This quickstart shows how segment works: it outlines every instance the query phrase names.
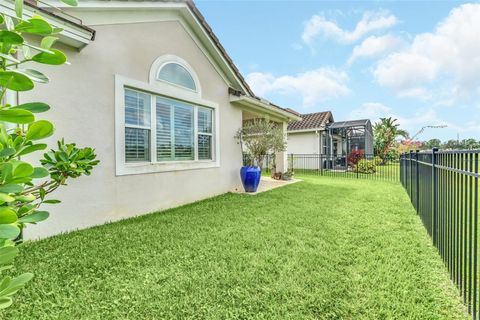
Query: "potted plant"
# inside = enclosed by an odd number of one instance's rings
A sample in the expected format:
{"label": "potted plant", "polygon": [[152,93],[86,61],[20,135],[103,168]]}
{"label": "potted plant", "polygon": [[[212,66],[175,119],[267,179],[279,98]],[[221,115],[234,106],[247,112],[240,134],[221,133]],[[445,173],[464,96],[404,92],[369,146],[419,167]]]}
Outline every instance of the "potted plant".
{"label": "potted plant", "polygon": [[260,181],[261,169],[266,155],[286,150],[286,140],[282,128],[271,122],[264,119],[254,119],[254,120],[246,122],[244,126],[238,130],[235,137],[239,142],[244,155],[244,165],[240,171],[240,175],[242,183],[246,192],[256,192],[258,186]]}

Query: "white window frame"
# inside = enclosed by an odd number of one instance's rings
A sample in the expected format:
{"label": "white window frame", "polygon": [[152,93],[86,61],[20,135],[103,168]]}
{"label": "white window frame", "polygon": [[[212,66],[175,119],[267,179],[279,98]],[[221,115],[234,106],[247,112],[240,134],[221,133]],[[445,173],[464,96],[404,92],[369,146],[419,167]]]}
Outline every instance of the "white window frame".
{"label": "white window frame", "polygon": [[[129,78],[119,75],[115,75],[115,142],[116,176],[125,175],[175,171],[212,168],[220,166],[220,143],[219,107],[216,103],[202,99],[197,92],[195,92],[174,86],[162,81],[156,81],[153,83],[147,83]],[[156,125],[155,120],[156,96],[160,96],[169,99],[176,100],[190,104],[195,108],[194,113],[194,140],[195,156],[194,160],[164,161],[157,162],[156,145]],[[151,161],[145,162],[126,162],[125,157],[125,88],[144,92],[152,95],[150,115],[151,115],[150,142]],[[213,109],[212,160],[198,160],[198,132],[197,113],[198,105]]]}

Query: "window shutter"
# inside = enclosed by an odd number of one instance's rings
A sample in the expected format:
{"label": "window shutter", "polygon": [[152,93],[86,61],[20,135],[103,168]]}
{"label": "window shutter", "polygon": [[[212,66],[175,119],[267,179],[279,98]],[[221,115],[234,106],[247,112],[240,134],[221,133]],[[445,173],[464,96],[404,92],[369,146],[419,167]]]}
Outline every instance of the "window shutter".
{"label": "window shutter", "polygon": [[194,143],[193,136],[194,132],[193,121],[194,118],[193,113],[194,110],[192,106],[188,106],[176,105],[174,109],[174,139],[175,143],[174,147],[175,159],[178,160],[194,160]]}
{"label": "window shutter", "polygon": [[202,107],[198,107],[198,136],[197,140],[198,148],[198,160],[205,160],[212,159],[212,123],[213,113],[211,109]]}
{"label": "window shutter", "polygon": [[125,89],[125,161],[129,162],[150,161],[150,103],[151,99],[150,95],[140,92],[128,89]]}
{"label": "window shutter", "polygon": [[156,139],[157,153],[157,159],[160,161],[171,160],[173,154],[171,137],[172,139],[171,129],[172,131],[171,121],[172,113],[171,106],[165,103],[161,100],[157,98],[156,107],[156,122],[157,120],[156,129],[157,135]]}
{"label": "window shutter", "polygon": [[150,161],[150,135],[149,130],[140,129],[136,128],[125,127],[125,150],[126,162]]}

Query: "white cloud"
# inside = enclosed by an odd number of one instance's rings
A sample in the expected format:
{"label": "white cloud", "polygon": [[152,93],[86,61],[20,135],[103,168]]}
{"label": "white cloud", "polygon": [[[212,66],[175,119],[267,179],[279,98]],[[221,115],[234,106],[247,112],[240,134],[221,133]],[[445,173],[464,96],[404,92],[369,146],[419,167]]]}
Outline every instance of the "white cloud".
{"label": "white cloud", "polygon": [[464,4],[452,10],[448,16],[439,24],[433,32],[417,35],[407,48],[394,53],[381,60],[376,67],[373,73],[376,80],[380,85],[393,88],[401,95],[410,92],[419,92],[433,86],[439,85],[443,88],[448,88],[451,94],[461,98],[470,97],[476,94],[477,89],[480,85],[480,54],[480,38],[479,34],[480,26],[480,4]]}
{"label": "white cloud", "polygon": [[351,111],[349,115],[349,119],[370,119],[376,121],[382,117],[387,117],[391,114],[392,110],[391,108],[377,102],[368,102],[363,104],[358,108]]}
{"label": "white cloud", "polygon": [[352,64],[356,59],[364,57],[374,57],[392,50],[396,48],[401,45],[403,41],[399,38],[390,34],[380,36],[371,36],[367,38],[360,44],[354,47],[352,54],[348,60],[348,64]]}
{"label": "white cloud", "polygon": [[322,36],[331,38],[339,42],[346,43],[352,43],[358,40],[368,33],[392,27],[398,22],[397,18],[393,15],[385,11],[380,11],[376,12],[365,12],[361,20],[356,25],[353,31],[344,30],[338,26],[336,22],[327,19],[321,15],[313,15],[307,22],[306,20],[302,36],[302,41],[310,46],[316,37]]}
{"label": "white cloud", "polygon": [[[360,119],[364,118],[371,119],[373,123],[377,122],[379,118],[390,117],[396,119],[401,128],[407,130],[411,135],[415,135],[422,127],[434,125],[446,125],[449,130],[453,130],[453,132],[459,132],[467,134],[478,133],[480,132],[480,125],[476,120],[472,120],[463,125],[459,125],[448,120],[442,119],[434,108],[417,109],[415,113],[411,116],[403,116],[396,113],[392,108],[377,102],[369,102],[361,104],[361,106],[351,111],[348,115],[349,119]],[[431,130],[440,130],[438,129],[428,129]],[[421,135],[418,139],[422,139]]]}
{"label": "white cloud", "polygon": [[277,77],[269,73],[254,72],[247,75],[246,80],[256,94],[261,96],[273,93],[295,97],[297,96],[301,97],[303,106],[310,107],[321,101],[322,101],[348,94],[349,90],[346,84],[348,81],[348,76],[345,72],[330,68],[320,68],[318,69],[295,75],[285,75]]}

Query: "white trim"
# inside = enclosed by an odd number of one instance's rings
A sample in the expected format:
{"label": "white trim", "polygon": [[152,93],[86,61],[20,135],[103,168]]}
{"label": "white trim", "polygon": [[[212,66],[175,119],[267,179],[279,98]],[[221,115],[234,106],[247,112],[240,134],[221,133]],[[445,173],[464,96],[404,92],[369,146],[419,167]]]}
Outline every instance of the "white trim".
{"label": "white trim", "polygon": [[[129,78],[119,75],[115,75],[115,147],[116,169],[116,175],[140,174],[173,171],[212,168],[220,166],[220,145],[219,107],[216,103],[202,99],[197,94],[189,96],[187,90],[183,90],[179,93],[177,87],[175,91],[168,85],[151,84]],[[152,94],[172,99],[186,102],[195,106],[203,106],[208,107],[214,110],[213,115],[214,126],[213,141],[213,149],[212,160],[198,160],[176,161],[153,162],[156,159],[156,153],[151,157],[152,162],[128,163],[125,162],[125,137],[124,132],[125,128],[124,109],[124,91],[126,87]],[[153,153],[156,148],[156,140],[153,133],[156,129],[155,123],[151,122],[151,129],[152,134],[151,143],[151,149]],[[151,101],[156,101],[155,97],[152,97]],[[151,115],[155,114],[152,109]],[[151,102],[153,107],[155,102]]]}
{"label": "white trim", "polygon": [[[149,74],[149,80],[150,84],[159,84],[157,85],[165,84],[184,90],[195,93],[196,95],[201,96],[201,91],[202,93],[200,82],[196,72],[195,72],[194,68],[183,59],[182,58],[172,54],[166,54],[159,57],[152,63]],[[178,64],[186,69],[190,74],[194,82],[196,89],[195,90],[175,84],[165,80],[159,79],[158,78],[161,68],[170,63],[174,63]]]}
{"label": "white trim", "polygon": [[324,127],[320,127],[316,128],[305,129],[293,130],[288,130],[287,133],[289,134],[302,133],[315,132],[322,131],[326,131],[326,128]]}
{"label": "white trim", "polygon": [[230,102],[234,105],[238,106],[244,109],[248,109],[256,111],[262,114],[268,114],[273,117],[281,121],[289,121],[291,120],[296,121],[300,121],[301,117],[293,114],[283,109],[261,101],[257,99],[248,96],[240,95],[242,96],[230,95]]}
{"label": "white trim", "polygon": [[[41,15],[44,19],[55,27],[61,28],[64,30],[59,33],[59,42],[61,42],[76,48],[81,48],[89,44],[92,40],[93,33],[77,26],[73,25],[73,24],[53,16],[49,14],[31,7],[25,3],[23,10],[23,18],[26,19],[30,18],[35,15]],[[4,13],[15,16],[15,5],[13,0],[9,0],[7,1],[0,1],[0,13]],[[57,6],[60,3],[56,2]]]}

